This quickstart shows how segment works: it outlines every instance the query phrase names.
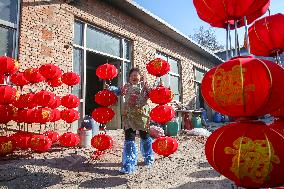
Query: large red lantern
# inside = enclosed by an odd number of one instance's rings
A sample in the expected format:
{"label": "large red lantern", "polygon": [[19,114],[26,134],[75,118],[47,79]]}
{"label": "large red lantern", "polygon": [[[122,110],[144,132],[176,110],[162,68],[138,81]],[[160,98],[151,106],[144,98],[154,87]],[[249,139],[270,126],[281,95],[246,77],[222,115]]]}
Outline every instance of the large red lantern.
{"label": "large red lantern", "polygon": [[284,137],[283,133],[277,132],[270,127],[259,121],[248,121],[246,122],[238,122],[222,127],[211,134],[206,143],[205,151],[208,162],[220,173],[236,183],[236,185],[247,188],[257,188],[276,187],[284,184],[284,177],[283,173],[284,165],[284,153],[282,148],[284,144]]}
{"label": "large red lantern", "polygon": [[68,123],[72,123],[80,118],[80,114],[77,110],[71,109],[64,109],[66,110],[62,110],[61,113],[61,119],[67,122]]}
{"label": "large red lantern", "polygon": [[96,75],[101,79],[106,80],[110,80],[114,78],[118,75],[118,71],[116,67],[114,65],[106,63],[107,64],[104,64],[100,66],[96,69]]}
{"label": "large red lantern", "polygon": [[166,74],[170,71],[170,64],[166,61],[160,58],[157,58],[149,62],[146,66],[146,68],[149,74],[153,75],[157,77],[160,77]]}
{"label": "large red lantern", "polygon": [[21,109],[29,107],[30,108],[34,108],[36,106],[33,101],[33,96],[35,96],[31,93],[29,93],[25,94],[20,95],[20,97],[16,100],[13,102],[13,105],[17,108]]}
{"label": "large red lantern", "polygon": [[14,149],[15,151],[16,145],[12,138],[5,136],[0,136],[0,157],[3,156],[5,156],[9,154],[13,153]]}
{"label": "large red lantern", "polygon": [[35,120],[33,120],[37,123],[46,124],[44,123],[51,122],[53,118],[53,110],[49,108],[39,108],[34,110],[35,112],[34,111],[35,116]]}
{"label": "large red lantern", "polygon": [[2,75],[0,75],[0,85],[3,85],[4,84],[6,80],[6,76]]}
{"label": "large red lantern", "polygon": [[177,140],[171,137],[166,137],[167,136],[163,137],[156,138],[152,145],[153,151],[158,154],[166,157],[176,152],[178,148],[178,145]]}
{"label": "large red lantern", "polygon": [[150,91],[149,96],[152,102],[158,104],[162,105],[171,102],[174,96],[174,95],[171,89],[163,86],[161,85],[159,86],[154,89]]}
{"label": "large red lantern", "polygon": [[2,86],[0,86],[0,105],[7,105],[12,103],[19,98],[20,95],[19,94],[16,89],[10,86],[6,85]]}
{"label": "large red lantern", "polygon": [[283,80],[284,70],[279,66],[273,62],[266,60],[257,59],[250,57],[237,57],[239,58],[234,58],[214,68],[207,72],[203,79],[201,87],[202,94],[208,105],[213,109],[222,114],[234,117],[251,116],[261,116],[278,109],[284,102],[283,94],[284,92],[284,84]]}
{"label": "large red lantern", "polygon": [[281,54],[284,50],[284,14],[279,13],[274,15],[268,16],[258,20],[249,28],[249,38],[251,50],[251,53],[258,56],[275,56],[278,54],[276,53]]}
{"label": "large red lantern", "polygon": [[48,107],[52,109],[54,109],[58,108],[61,104],[61,98],[57,96],[55,96],[55,100],[54,103],[50,104]]}
{"label": "large red lantern", "polygon": [[39,73],[39,69],[37,68],[28,68],[30,69],[26,69],[24,72],[24,77],[31,83],[38,83],[43,81],[46,79]]}
{"label": "large red lantern", "polygon": [[35,116],[34,118],[35,113],[34,111],[36,110],[32,109],[19,109],[17,112],[17,117],[16,115],[15,121],[19,123],[23,123],[22,122],[30,124],[35,122]]}
{"label": "large red lantern", "polygon": [[61,111],[57,109],[53,109],[52,112],[53,110],[53,120],[52,118],[51,122],[55,122],[60,120],[61,118]]}
{"label": "large red lantern", "polygon": [[107,150],[112,148],[113,142],[112,137],[108,136],[110,135],[102,134],[98,134],[93,137],[91,141],[91,145],[98,150],[101,151]]}
{"label": "large red lantern", "polygon": [[18,61],[17,61],[14,59],[10,58],[6,56],[0,56],[0,75],[4,75],[9,76],[7,75],[12,75],[18,71],[19,69],[19,65]]}
{"label": "large red lantern", "polygon": [[13,119],[14,115],[15,113],[16,115],[16,110],[17,112],[16,108],[10,105],[0,105],[0,124],[6,124]]}
{"label": "large red lantern", "polygon": [[92,113],[92,118],[97,122],[103,124],[105,124],[111,121],[113,118],[115,114],[115,112],[110,108],[104,107],[100,107],[95,109],[94,110]]}
{"label": "large red lantern", "polygon": [[59,139],[60,144],[65,147],[74,147],[78,145],[80,141],[80,140],[77,134],[75,134],[71,132],[66,132],[68,133],[64,133]]}
{"label": "large red lantern", "polygon": [[59,140],[59,136],[58,132],[54,131],[47,131],[42,134],[46,136],[51,140],[52,144],[58,141]]}
{"label": "large red lantern", "polygon": [[41,107],[48,107],[53,105],[56,101],[56,97],[54,93],[47,91],[43,90],[39,92],[34,95],[33,99],[35,104],[36,104]]}
{"label": "large red lantern", "polygon": [[30,139],[28,143],[29,143],[29,146],[33,151],[41,153],[41,152],[45,152],[47,151],[51,148],[52,142],[46,135],[40,134],[42,135],[33,135]]}
{"label": "large red lantern", "polygon": [[204,21],[208,23],[214,27],[226,28],[227,24],[234,25],[235,22],[237,22],[237,26],[240,27],[244,25],[243,17],[246,16],[249,24],[264,14],[267,10],[270,4],[270,0],[245,0],[233,1],[211,0],[193,0],[194,5],[197,11],[198,16]]}
{"label": "large red lantern", "polygon": [[48,80],[48,84],[52,87],[58,87],[62,85],[63,83],[61,77],[57,77],[59,78],[53,78],[55,79]]}
{"label": "large red lantern", "polygon": [[62,72],[60,68],[57,66],[53,64],[46,64],[42,65],[39,69],[40,74],[44,77],[47,79],[45,80],[49,80],[60,77],[62,76]]}
{"label": "large red lantern", "polygon": [[19,131],[21,132],[18,132],[12,135],[11,137],[14,142],[15,140],[16,146],[17,148],[24,149],[28,149],[29,147],[29,141],[32,136],[32,133],[25,132]]}
{"label": "large red lantern", "polygon": [[67,95],[63,97],[62,96],[61,103],[64,107],[71,109],[72,108],[77,108],[79,106],[80,102],[80,100],[77,96],[72,94],[69,94]]}
{"label": "large red lantern", "polygon": [[77,74],[73,72],[66,72],[68,73],[64,73],[61,79],[63,83],[64,83],[69,86],[73,86],[79,84],[80,82],[80,76]]}
{"label": "large red lantern", "polygon": [[116,103],[118,99],[116,95],[112,92],[108,90],[101,90],[103,91],[99,91],[95,96],[94,101],[98,104],[102,106],[103,106],[107,107],[112,105]]}
{"label": "large red lantern", "polygon": [[17,73],[11,76],[11,77],[10,81],[14,84],[18,86],[23,86],[28,84],[30,82],[24,77],[24,73],[22,72],[18,72],[20,73]]}
{"label": "large red lantern", "polygon": [[284,118],[284,107],[282,107],[277,110],[271,113],[272,116],[279,118],[282,117],[280,118]]}
{"label": "large red lantern", "polygon": [[154,122],[162,124],[166,124],[168,122],[172,120],[175,114],[175,110],[170,106],[166,105],[159,105],[157,106],[151,110],[150,115],[151,118]]}

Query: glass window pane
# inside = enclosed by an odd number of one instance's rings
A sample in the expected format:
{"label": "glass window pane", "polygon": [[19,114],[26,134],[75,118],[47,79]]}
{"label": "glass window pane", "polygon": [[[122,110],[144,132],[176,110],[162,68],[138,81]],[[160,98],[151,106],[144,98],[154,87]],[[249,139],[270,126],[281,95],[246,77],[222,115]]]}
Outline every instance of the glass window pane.
{"label": "glass window pane", "polygon": [[156,55],[157,58],[160,58],[166,61],[168,61],[168,57],[167,56],[163,54],[158,52]]}
{"label": "glass window pane", "polygon": [[74,27],[74,43],[78,45],[83,46],[83,25],[84,27],[83,23],[79,22],[75,22]]}
{"label": "glass window pane", "polygon": [[205,72],[199,69],[195,69],[195,76],[196,78],[195,79],[196,81],[201,83],[202,80],[204,76]]}
{"label": "glass window pane", "polygon": [[124,79],[123,83],[127,83],[128,82],[128,78],[129,72],[131,68],[131,63],[129,62],[124,62],[124,75],[125,81]]}
{"label": "glass window pane", "polygon": [[131,45],[129,41],[125,40],[124,41],[124,57],[125,59],[130,60],[131,58]]}
{"label": "glass window pane", "polygon": [[180,101],[180,95],[174,95],[173,101]]}
{"label": "glass window pane", "polygon": [[17,23],[18,7],[18,0],[0,0],[0,19],[16,24]]}
{"label": "glass window pane", "polygon": [[120,49],[120,39],[116,37],[103,32],[91,27],[89,27],[87,29],[87,33],[86,35],[87,39],[86,44],[87,42],[87,48],[93,49],[101,52],[109,54],[114,56],[121,57],[120,54],[121,50]]}
{"label": "glass window pane", "polygon": [[167,75],[169,74],[165,75],[161,77],[163,82],[164,86],[169,87],[169,75]]}
{"label": "glass window pane", "polygon": [[174,59],[170,58],[169,57],[170,68],[171,66],[170,70],[171,68],[171,72],[178,74],[179,74],[179,68],[178,61]]}
{"label": "glass window pane", "polygon": [[83,61],[83,51],[80,49],[78,49],[74,48],[73,53],[73,71],[79,74],[81,78],[81,82],[80,84],[73,87],[73,91],[72,92],[73,94],[78,96],[81,100],[82,98],[82,94],[83,78],[83,67],[82,69]]}
{"label": "glass window pane", "polygon": [[172,91],[173,89],[174,94],[179,94],[179,77],[174,76],[170,76],[170,82]]}
{"label": "glass window pane", "polygon": [[14,57],[13,51],[14,45],[14,34],[15,30],[5,28],[1,27],[0,28],[0,55],[5,55],[5,54],[10,57]]}

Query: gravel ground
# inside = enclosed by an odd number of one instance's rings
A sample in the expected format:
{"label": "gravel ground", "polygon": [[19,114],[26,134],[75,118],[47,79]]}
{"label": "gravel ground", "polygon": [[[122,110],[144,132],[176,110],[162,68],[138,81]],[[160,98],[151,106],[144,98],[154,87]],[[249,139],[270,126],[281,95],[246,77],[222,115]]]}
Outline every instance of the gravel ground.
{"label": "gravel ground", "polygon": [[113,136],[114,140],[114,148],[97,161],[90,158],[94,149],[63,149],[59,147],[54,147],[50,152],[39,154],[28,152],[19,151],[12,156],[0,159],[0,188],[15,188],[19,189],[24,188],[32,189],[45,188],[135,188],[168,188],[191,189],[189,188],[200,189],[208,188],[215,189],[230,189],[234,187],[230,181],[217,173],[211,167],[206,161],[204,153],[204,145],[206,138],[181,135],[178,137],[179,145],[178,151],[169,158],[163,158],[156,155],[156,161],[151,169],[144,167],[141,154],[139,158],[138,169],[134,174],[128,175],[122,175],[119,171],[121,163],[121,158],[123,139],[123,134],[121,130],[108,131],[109,135]]}

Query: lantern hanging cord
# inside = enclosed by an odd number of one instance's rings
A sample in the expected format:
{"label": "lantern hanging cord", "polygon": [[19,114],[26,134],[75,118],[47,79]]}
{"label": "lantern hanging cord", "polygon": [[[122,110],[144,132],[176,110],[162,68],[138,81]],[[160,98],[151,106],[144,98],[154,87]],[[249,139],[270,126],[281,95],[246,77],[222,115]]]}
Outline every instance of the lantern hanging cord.
{"label": "lantern hanging cord", "polygon": [[249,56],[250,52],[250,45],[248,33],[248,28],[247,19],[245,15],[244,18],[245,28],[245,32],[246,46],[248,54]]}

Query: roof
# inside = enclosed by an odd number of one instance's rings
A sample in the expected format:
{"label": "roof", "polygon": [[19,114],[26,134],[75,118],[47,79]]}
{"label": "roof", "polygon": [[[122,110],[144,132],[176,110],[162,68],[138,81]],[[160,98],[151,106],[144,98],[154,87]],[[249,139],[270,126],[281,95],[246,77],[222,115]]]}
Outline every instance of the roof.
{"label": "roof", "polygon": [[223,61],[220,57],[216,56],[213,52],[206,48],[198,44],[187,36],[179,31],[168,23],[152,13],[131,0],[105,0],[109,3],[131,16],[139,20],[150,27],[160,32],[176,41],[193,50],[206,57],[216,64],[223,62]]}

